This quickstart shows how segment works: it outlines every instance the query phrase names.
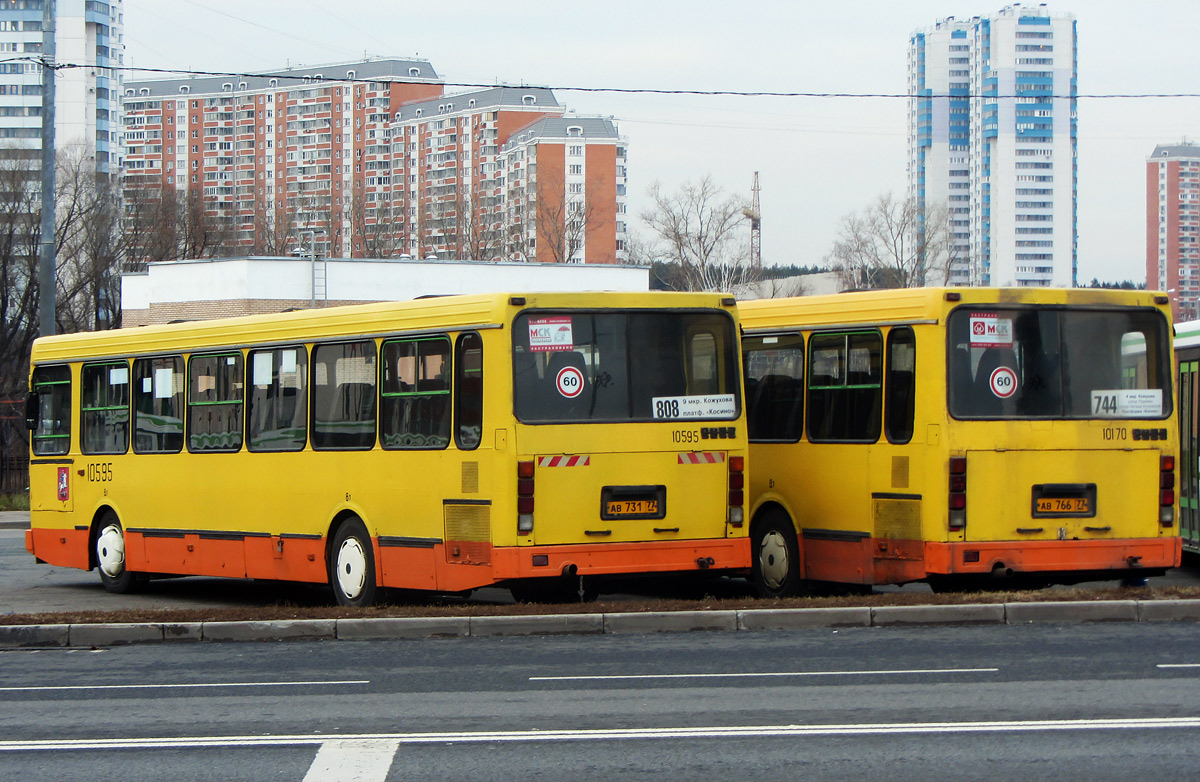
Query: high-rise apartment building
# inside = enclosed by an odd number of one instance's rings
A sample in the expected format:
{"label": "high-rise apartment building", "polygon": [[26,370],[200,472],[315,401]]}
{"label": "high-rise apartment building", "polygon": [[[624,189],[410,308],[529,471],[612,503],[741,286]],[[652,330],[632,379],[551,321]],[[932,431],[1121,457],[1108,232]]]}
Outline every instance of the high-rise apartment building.
{"label": "high-rise apartment building", "polygon": [[927,216],[946,206],[955,254],[947,280],[952,284],[1004,286],[1073,286],[1077,280],[1076,25],[1073,14],[1054,14],[1044,5],[1012,4],[991,15],[964,19],[946,18],[911,35],[908,60],[909,104],[908,159],[909,192]]}
{"label": "high-rise apartment building", "polygon": [[1200,320],[1200,145],[1182,142],[1177,144],[1157,146],[1146,162],[1146,282],[1149,288],[1169,292],[1175,320]]}
{"label": "high-rise apartment building", "polygon": [[[617,216],[624,204],[624,146],[612,124],[573,117],[546,88],[502,86],[449,95],[428,61],[386,59],[281,71],[251,77],[178,79],[129,83],[125,93],[127,155],[123,187],[130,216],[151,219],[167,200],[202,216],[222,247],[260,254],[282,254],[301,249],[349,257],[427,257],[484,260],[519,257],[593,263],[623,262],[624,248],[618,249]],[[550,118],[567,127],[546,127],[584,149],[589,174],[574,178],[574,164],[566,164],[552,189],[549,169],[537,170],[537,153],[515,164],[504,150],[511,138]],[[555,188],[568,194],[565,204],[538,199],[538,191],[521,189],[521,203],[511,185],[535,175],[548,192]],[[567,242],[572,227],[582,223],[594,230],[607,225],[605,237],[590,232],[578,243]],[[600,148],[608,151],[609,162],[591,164]],[[514,211],[524,216],[519,225],[509,222]]]}
{"label": "high-rise apartment building", "polygon": [[[55,147],[60,150],[78,148],[85,159],[94,159],[97,172],[114,173],[120,169],[120,115],[124,54],[123,31],[124,15],[123,0],[57,0],[55,23],[55,61],[76,66],[57,70],[55,112]],[[43,0],[3,0],[0,4],[0,58],[11,61],[0,64],[0,157],[30,159],[34,168],[40,168],[42,100],[41,64],[12,60],[21,57],[41,57],[43,41]]]}

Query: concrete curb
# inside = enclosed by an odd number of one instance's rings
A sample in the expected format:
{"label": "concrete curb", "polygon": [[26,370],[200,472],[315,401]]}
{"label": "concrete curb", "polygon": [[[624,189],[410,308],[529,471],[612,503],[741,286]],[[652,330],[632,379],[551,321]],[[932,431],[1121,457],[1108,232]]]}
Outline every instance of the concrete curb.
{"label": "concrete curb", "polygon": [[0,625],[0,649],[113,646],[161,642],[283,641],[288,640],[385,640],[577,634],[635,634],[704,631],[760,631],[825,628],[1047,623],[1200,621],[1200,600],[1122,600],[1063,602],[788,609],[768,609],[516,616],[380,618],[324,620],[109,624]]}

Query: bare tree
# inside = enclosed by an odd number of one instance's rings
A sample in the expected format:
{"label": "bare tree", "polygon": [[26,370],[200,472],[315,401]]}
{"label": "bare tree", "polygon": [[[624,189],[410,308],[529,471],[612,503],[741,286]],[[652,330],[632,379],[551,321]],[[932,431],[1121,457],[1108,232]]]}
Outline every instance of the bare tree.
{"label": "bare tree", "polygon": [[848,289],[897,288],[921,287],[930,284],[944,284],[952,267],[963,259],[955,244],[947,208],[940,205],[927,207],[923,219],[917,200],[897,198],[890,193],[880,194],[862,213],[852,213],[843,217],[838,237],[825,262],[838,273],[843,285]]}
{"label": "bare tree", "polygon": [[356,190],[354,195],[345,197],[346,204],[343,208],[348,218],[353,239],[351,256],[386,259],[403,251],[404,241],[403,223],[404,213],[403,206],[397,207],[393,203],[394,194],[389,191],[378,193],[379,200],[371,201],[360,190]]}
{"label": "bare tree", "polygon": [[29,350],[38,330],[38,272],[39,200],[36,186],[38,171],[36,160],[22,154],[22,149],[0,149],[0,330],[0,399],[14,399],[26,386]]}
{"label": "bare tree", "polygon": [[754,276],[743,231],[748,229],[742,212],[748,201],[739,195],[726,196],[722,188],[713,181],[711,175],[706,175],[697,182],[686,182],[674,193],[665,192],[660,183],[654,183],[648,191],[653,201],[653,207],[643,212],[641,218],[655,237],[648,253],[653,257],[678,263],[682,271],[684,285],[691,290],[729,290],[735,285],[751,281]]}
{"label": "bare tree", "polygon": [[567,193],[560,189],[559,184],[553,180],[538,183],[535,222],[538,245],[548,250],[552,263],[573,263],[585,248],[585,241],[588,234],[605,226],[607,222],[600,194],[601,181],[595,178],[584,186],[581,193]]}

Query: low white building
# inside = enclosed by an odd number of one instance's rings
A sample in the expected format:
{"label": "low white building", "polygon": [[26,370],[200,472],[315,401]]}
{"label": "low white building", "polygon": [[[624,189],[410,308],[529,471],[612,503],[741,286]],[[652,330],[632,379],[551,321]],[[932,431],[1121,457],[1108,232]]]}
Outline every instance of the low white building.
{"label": "low white building", "polygon": [[127,327],[348,304],[411,299],[424,296],[510,291],[515,292],[600,291],[649,291],[649,268],[623,265],[357,259],[314,259],[298,257],[243,257],[150,263],[147,270],[122,276],[122,325]]}

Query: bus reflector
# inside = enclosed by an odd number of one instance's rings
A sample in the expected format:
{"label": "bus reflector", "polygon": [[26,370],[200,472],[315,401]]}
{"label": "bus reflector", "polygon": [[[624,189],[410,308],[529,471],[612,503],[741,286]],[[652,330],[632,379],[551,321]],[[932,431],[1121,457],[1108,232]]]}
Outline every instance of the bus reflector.
{"label": "bus reflector", "polygon": [[1166,527],[1174,525],[1175,481],[1174,469],[1175,463],[1174,454],[1160,455],[1160,525]]}
{"label": "bus reflector", "polygon": [[744,456],[730,456],[728,460],[729,480],[728,489],[728,523],[734,527],[741,527],[744,522],[744,512],[743,508],[744,500],[743,490],[744,486]]}
{"label": "bus reflector", "polygon": [[966,517],[965,509],[966,505],[967,467],[967,461],[965,457],[952,457],[949,461],[949,481],[948,504],[949,513],[948,526],[951,531],[958,531],[964,529]]}
{"label": "bus reflector", "polygon": [[533,529],[534,496],[534,471],[535,461],[528,461],[519,461],[517,465],[517,509],[518,513],[517,530],[519,535],[529,535]]}

